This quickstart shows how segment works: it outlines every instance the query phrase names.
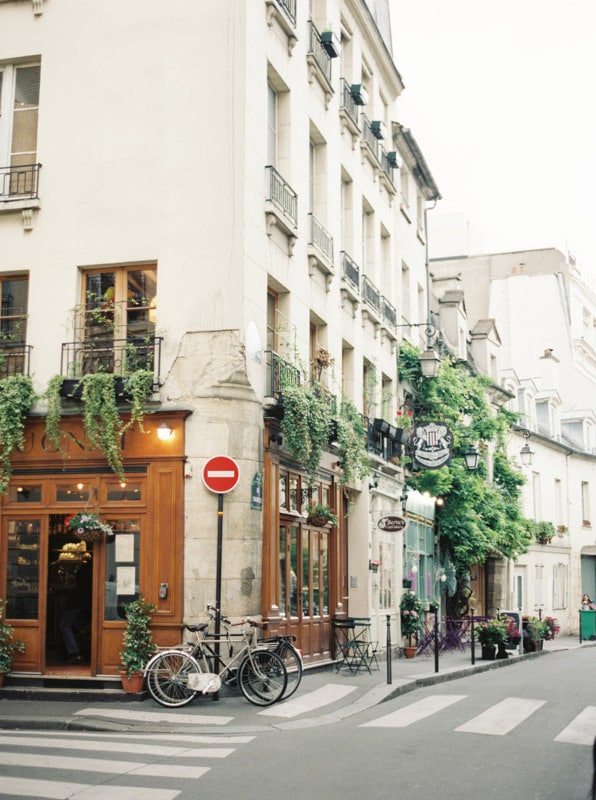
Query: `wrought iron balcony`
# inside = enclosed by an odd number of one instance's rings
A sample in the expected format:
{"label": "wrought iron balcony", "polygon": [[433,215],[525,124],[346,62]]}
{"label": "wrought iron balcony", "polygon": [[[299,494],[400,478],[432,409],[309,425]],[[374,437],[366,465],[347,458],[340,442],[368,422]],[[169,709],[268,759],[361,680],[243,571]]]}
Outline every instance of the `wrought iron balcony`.
{"label": "wrought iron balcony", "polygon": [[38,199],[39,172],[41,163],[28,165],[0,167],[0,202],[6,202],[24,199]]}
{"label": "wrought iron balcony", "polygon": [[376,312],[379,317],[381,316],[381,296],[379,291],[366,275],[362,275],[362,296],[365,303],[371,307]]}
{"label": "wrought iron balcony", "polygon": [[332,66],[332,60],[322,42],[320,34],[313,22],[310,21],[309,54],[311,54],[317,66],[329,84],[331,84]]}
{"label": "wrought iron balcony", "polygon": [[358,294],[360,290],[360,270],[358,264],[344,251],[342,251],[342,278],[346,280]]}
{"label": "wrought iron balcony", "polygon": [[352,93],[351,86],[343,77],[341,80],[341,107],[348,116],[356,128],[359,128],[358,120],[359,116],[359,107]]}
{"label": "wrought iron balcony", "polygon": [[387,323],[390,327],[395,328],[397,320],[397,313],[395,308],[383,295],[381,298],[381,308],[383,320]]}
{"label": "wrought iron balcony", "polygon": [[268,182],[268,194],[266,199],[280,212],[288,218],[295,228],[297,224],[297,195],[294,191],[272,165],[266,167]]}
{"label": "wrought iron balcony", "polygon": [[296,21],[296,0],[277,0],[277,4],[282,8],[290,20],[295,27]]}
{"label": "wrought iron balcony", "polygon": [[284,359],[274,351],[269,350],[265,352],[267,368],[267,379],[266,396],[280,399],[282,395],[282,387],[289,385],[299,386],[301,382],[300,371]]}
{"label": "wrought iron balcony", "polygon": [[311,234],[310,239],[310,244],[314,245],[321,254],[333,265],[334,247],[333,238],[316,217],[313,213],[309,214],[311,224],[310,227]]}
{"label": "wrought iron balcony", "polygon": [[367,148],[367,150],[371,152],[377,162],[380,162],[379,147],[379,141],[373,132],[371,123],[364,114],[361,118],[362,122],[362,138]]}
{"label": "wrought iron balcony", "polygon": [[369,418],[364,418],[365,429],[367,430],[367,450],[373,453],[386,461],[394,463],[400,458],[403,452],[402,439],[402,429],[392,425],[384,419],[376,418],[372,420]]}
{"label": "wrought iron balcony", "polygon": [[92,339],[87,341],[63,343],[61,358],[61,376],[76,382],[86,375],[102,372],[123,376],[137,370],[146,370],[153,371],[155,388],[161,385],[160,378],[161,344],[164,337],[147,336],[143,338],[109,339]]}
{"label": "wrought iron balcony", "polygon": [[6,342],[0,340],[0,378],[18,375],[30,375],[30,354],[32,346],[19,343]]}

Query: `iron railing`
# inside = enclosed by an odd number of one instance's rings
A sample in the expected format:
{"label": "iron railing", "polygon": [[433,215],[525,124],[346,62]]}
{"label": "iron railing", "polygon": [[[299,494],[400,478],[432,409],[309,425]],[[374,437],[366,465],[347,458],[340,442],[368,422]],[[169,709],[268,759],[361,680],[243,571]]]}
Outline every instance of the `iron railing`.
{"label": "iron railing", "polygon": [[341,80],[341,106],[346,112],[355,125],[358,126],[358,120],[359,112],[358,105],[355,101],[351,91],[351,86],[343,77]]}
{"label": "iron railing", "polygon": [[267,381],[266,396],[271,397],[280,398],[282,394],[282,387],[290,385],[295,386],[299,386],[301,382],[300,371],[294,366],[289,363],[273,350],[265,351],[267,370]]}
{"label": "iron railing", "polygon": [[379,150],[379,141],[372,131],[371,123],[363,113],[362,118],[362,138],[374,155],[377,160],[380,161]]}
{"label": "iron railing", "polygon": [[382,316],[385,322],[389,323],[392,327],[396,327],[397,317],[397,313],[395,308],[383,295],[381,298],[381,308]]}
{"label": "iron railing", "polygon": [[381,296],[379,291],[366,275],[362,275],[362,297],[367,304],[376,311],[379,316],[381,315]]}
{"label": "iron railing", "polygon": [[366,416],[363,420],[367,434],[367,450],[373,453],[388,462],[395,462],[401,457],[403,450],[401,441],[402,437],[402,430],[392,425],[384,419],[379,418],[371,419]]}
{"label": "iron railing", "polygon": [[310,227],[311,233],[311,239],[310,243],[316,247],[330,262],[333,262],[334,247],[333,238],[312,212],[309,215],[311,223]]}
{"label": "iron railing", "polygon": [[18,375],[24,375],[28,376],[30,373],[30,353],[33,346],[20,343],[14,343],[0,342],[0,378]]}
{"label": "iron railing", "polygon": [[294,191],[272,165],[265,167],[268,174],[268,195],[267,199],[274,205],[296,225],[297,223],[297,195]]}
{"label": "iron railing", "polygon": [[310,21],[309,53],[311,53],[317,65],[329,83],[331,83],[332,73],[332,59],[328,54],[321,41],[320,35],[314,23]]}
{"label": "iron railing", "polygon": [[382,145],[379,145],[377,154],[384,172],[393,184],[393,172],[394,168],[392,164],[390,163],[387,151],[385,149]]}
{"label": "iron railing", "polygon": [[296,0],[277,0],[277,4],[281,7],[291,22],[295,28],[296,22]]}
{"label": "iron railing", "polygon": [[119,375],[125,375],[137,370],[153,370],[155,385],[160,386],[161,345],[163,337],[148,336],[143,338],[107,339],[94,339],[77,342],[63,343],[61,357],[61,375],[67,379],[77,379],[87,375],[101,372]]}
{"label": "iron railing", "polygon": [[22,199],[38,199],[39,172],[41,164],[37,164],[0,167],[0,202],[7,202]]}
{"label": "iron railing", "polygon": [[358,293],[360,289],[360,270],[358,264],[344,251],[342,251],[342,276]]}

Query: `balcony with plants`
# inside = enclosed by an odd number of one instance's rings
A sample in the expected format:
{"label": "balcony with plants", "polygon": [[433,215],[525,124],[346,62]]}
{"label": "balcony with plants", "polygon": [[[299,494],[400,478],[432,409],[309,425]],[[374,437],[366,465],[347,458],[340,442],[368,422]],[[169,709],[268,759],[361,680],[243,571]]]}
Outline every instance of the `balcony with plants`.
{"label": "balcony with plants", "polygon": [[309,83],[317,81],[324,93],[326,106],[328,106],[334,93],[332,85],[332,58],[339,56],[339,43],[332,31],[324,31],[320,33],[312,20],[309,23],[309,38],[308,51],[306,55],[308,67]]}

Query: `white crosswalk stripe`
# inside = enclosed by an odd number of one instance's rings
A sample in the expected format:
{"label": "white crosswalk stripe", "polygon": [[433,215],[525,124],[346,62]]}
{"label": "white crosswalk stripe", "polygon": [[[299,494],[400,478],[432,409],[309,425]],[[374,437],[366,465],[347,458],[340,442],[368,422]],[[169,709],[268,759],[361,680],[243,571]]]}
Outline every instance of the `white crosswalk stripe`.
{"label": "white crosswalk stripe", "polygon": [[126,709],[114,709],[86,708],[75,711],[76,715],[89,717],[114,719],[139,723],[170,723],[178,725],[191,724],[189,725],[223,726],[228,724],[235,718],[227,716],[186,713],[181,711],[163,712],[158,710],[152,711],[138,711]]}
{"label": "white crosswalk stripe", "polygon": [[576,744],[587,745],[591,746],[594,742],[596,731],[596,706],[587,706],[555,739],[555,741]]}
{"label": "white crosswalk stripe", "polygon": [[466,723],[456,728],[455,731],[489,735],[504,735],[512,730],[524,721],[547,701],[541,700],[514,698],[507,698]]}
{"label": "white crosswalk stripe", "polygon": [[358,687],[331,683],[311,692],[293,696],[292,699],[270,706],[258,713],[259,716],[270,716],[284,718],[291,718],[303,713],[318,709],[342,699],[354,691]]}
{"label": "white crosswalk stripe", "polygon": [[382,717],[364,724],[360,727],[392,727],[399,728],[408,726],[437,712],[461,700],[465,699],[466,695],[435,695],[423,699]]}
{"label": "white crosswalk stripe", "polygon": [[[180,793],[180,789],[155,788],[142,785],[142,779],[158,777],[166,779],[195,781],[209,771],[208,761],[224,759],[236,751],[235,745],[250,743],[254,736],[229,735],[217,736],[168,733],[163,734],[63,732],[0,731],[0,798],[34,797],[46,800],[102,800],[107,796],[112,800],[174,800]],[[96,785],[93,781],[83,782],[80,777],[86,773],[94,774],[95,782],[98,774],[109,775],[117,780],[119,776],[135,776],[135,787],[129,787],[103,780]],[[64,772],[76,772],[76,782],[64,778]],[[52,770],[60,770],[62,779],[50,780]],[[56,750],[60,750],[61,756],[56,758]],[[43,778],[35,777],[36,770]],[[17,776],[26,772],[27,777]],[[8,774],[12,768],[16,774]]]}

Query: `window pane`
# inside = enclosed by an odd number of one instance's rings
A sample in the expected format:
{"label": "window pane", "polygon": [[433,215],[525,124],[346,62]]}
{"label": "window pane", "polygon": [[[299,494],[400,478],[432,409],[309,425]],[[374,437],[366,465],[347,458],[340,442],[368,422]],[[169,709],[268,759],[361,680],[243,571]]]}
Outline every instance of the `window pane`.
{"label": "window pane", "polygon": [[138,520],[109,519],[109,523],[115,532],[115,536],[106,539],[106,566],[105,605],[104,616],[106,620],[125,619],[123,605],[139,598],[140,529]]}
{"label": "window pane", "polygon": [[123,486],[119,483],[109,483],[107,489],[107,500],[120,502],[127,501],[138,501],[142,500],[141,483],[127,483]]}
{"label": "window pane", "polygon": [[280,616],[285,617],[286,615],[286,571],[288,567],[286,556],[286,526],[280,526],[279,539],[280,566],[279,569],[280,593],[279,610]]}
{"label": "window pane", "polygon": [[56,487],[56,501],[61,502],[87,502],[89,499],[91,491],[91,487],[87,484],[83,484],[82,482],[71,482],[73,483],[57,484]]}
{"label": "window pane", "polygon": [[38,112],[40,72],[40,66],[16,68],[13,127],[11,154],[11,166],[34,163],[36,159]]}
{"label": "window pane", "polygon": [[297,577],[298,573],[298,541],[296,528],[291,528],[290,533],[290,616],[294,617],[298,617],[298,581]]}
{"label": "window pane", "polygon": [[6,617],[10,619],[36,619],[38,615],[39,548],[40,536],[40,523],[38,519],[28,520],[8,521],[7,595]]}
{"label": "window pane", "polygon": [[39,102],[40,66],[17,67],[16,71],[15,92],[15,110],[37,107]]}
{"label": "window pane", "polygon": [[9,487],[9,502],[14,503],[32,503],[41,501],[41,485],[21,486],[13,486],[15,485]]}

